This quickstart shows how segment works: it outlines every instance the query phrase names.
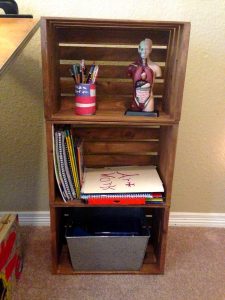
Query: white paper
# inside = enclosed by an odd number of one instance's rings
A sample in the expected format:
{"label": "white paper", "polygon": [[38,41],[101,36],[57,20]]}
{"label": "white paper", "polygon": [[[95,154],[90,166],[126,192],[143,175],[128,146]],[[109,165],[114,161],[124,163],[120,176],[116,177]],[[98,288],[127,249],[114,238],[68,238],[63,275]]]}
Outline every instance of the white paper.
{"label": "white paper", "polygon": [[90,168],[86,168],[84,172],[84,182],[81,190],[81,194],[100,193],[108,194],[119,193],[135,193],[158,192],[164,192],[163,184],[158,174],[155,166],[124,166],[122,167],[116,167],[98,168],[94,169]]}

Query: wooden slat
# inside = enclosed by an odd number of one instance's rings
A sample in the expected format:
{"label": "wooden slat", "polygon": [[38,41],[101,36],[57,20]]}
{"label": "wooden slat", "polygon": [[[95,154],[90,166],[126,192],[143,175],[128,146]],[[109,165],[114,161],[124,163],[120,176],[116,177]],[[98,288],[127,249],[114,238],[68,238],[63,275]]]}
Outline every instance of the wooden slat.
{"label": "wooden slat", "polygon": [[[47,24],[48,23],[46,19],[42,18],[41,23],[41,38],[42,58],[42,62],[43,84],[44,106],[45,118],[50,119],[52,114],[58,112],[60,107],[59,96],[60,93],[59,90],[60,89],[59,82],[59,66],[58,51],[58,47],[55,47],[56,41],[56,37],[52,28],[52,27]],[[54,49],[54,51],[51,50]]]}
{"label": "wooden slat", "polygon": [[85,155],[84,158],[84,165],[87,167],[99,167],[112,166],[133,165],[149,165],[149,164],[153,165],[157,165],[158,157],[157,155],[105,155],[101,154],[99,155]]}
{"label": "wooden slat", "polygon": [[[113,109],[118,111],[124,110],[130,106],[131,100],[132,97],[128,95],[128,96],[120,95],[116,95],[112,97],[109,95],[106,97],[98,95],[97,98],[96,103],[98,111],[99,110],[107,110],[109,105],[110,105],[114,108]],[[62,97],[61,98],[61,110],[74,109],[75,102],[74,101],[74,96],[64,96]]]}
{"label": "wooden slat", "polygon": [[[97,98],[97,109],[100,110],[107,110],[109,106],[112,106],[114,111],[124,111],[124,113],[129,108],[130,108],[132,100],[133,95],[107,95],[106,97],[103,95],[98,95]],[[162,99],[160,96],[159,98],[155,97],[155,109],[161,111],[162,103]],[[74,108],[74,103],[73,106]]]}
{"label": "wooden slat", "polygon": [[52,271],[55,275],[57,271],[57,266],[59,259],[62,247],[62,228],[61,217],[62,211],[52,206],[50,208],[50,220],[51,230],[52,240],[51,245],[52,265]]}
{"label": "wooden slat", "polygon": [[178,47],[177,60],[179,62],[178,66],[176,70],[176,77],[180,79],[179,80],[174,88],[175,92],[175,96],[173,100],[173,104],[174,104],[172,109],[173,111],[173,115],[175,116],[176,120],[180,120],[181,112],[182,101],[183,97],[183,93],[185,78],[187,60],[189,43],[190,29],[190,24],[186,24],[181,28]]}
{"label": "wooden slat", "polygon": [[46,122],[46,142],[47,148],[48,174],[49,192],[49,201],[50,203],[54,202],[55,196],[55,185],[56,185],[54,173],[54,162],[52,152],[53,154],[53,148],[52,129],[52,125],[50,122]]}
{"label": "wooden slat", "polygon": [[158,142],[148,142],[142,141],[144,142],[108,142],[110,141],[104,142],[90,142],[86,141],[88,142],[84,142],[84,154],[101,154],[99,153],[112,154],[120,153],[129,154],[135,154],[133,153],[140,154],[153,152],[157,152],[159,148]]}
{"label": "wooden slat", "polygon": [[175,76],[176,71],[177,67],[177,62],[178,62],[176,57],[177,47],[179,32],[179,28],[172,31],[171,30],[170,37],[168,47],[168,56],[166,64],[165,80],[165,84],[164,95],[167,100],[164,104],[163,107],[166,112],[169,113],[173,112],[174,108],[173,104],[175,97],[174,91],[174,87],[176,84],[176,82],[179,82],[179,78]]}
{"label": "wooden slat", "polygon": [[[108,107],[111,106],[113,107],[113,110],[120,111],[124,111],[130,107],[132,99],[132,95],[105,95],[107,96],[101,95],[97,95],[97,109],[100,110],[108,110]],[[74,108],[74,96],[62,96],[61,99],[61,110],[75,109]],[[155,97],[155,108],[161,111],[162,102],[162,98],[158,97],[160,98]]]}
{"label": "wooden slat", "polygon": [[174,126],[165,126],[163,129],[161,126],[160,133],[160,150],[159,171],[160,175],[165,185],[167,198],[166,200],[169,205],[171,201],[172,188],[172,184],[174,168],[175,160],[176,147],[178,131],[178,126],[176,125],[172,125]]}
{"label": "wooden slat", "polygon": [[[103,127],[99,130],[99,127],[75,127],[77,126],[73,127],[73,134],[75,137],[84,138],[84,136],[86,140],[93,141],[104,141],[108,140],[108,141],[112,140],[116,141],[125,140],[143,140],[158,139],[159,137],[160,128],[141,128],[141,129],[134,127],[127,128],[125,127]],[[101,136],[98,131],[101,130]]]}
{"label": "wooden slat", "polygon": [[161,272],[165,271],[164,270],[165,264],[165,256],[167,244],[168,227],[169,223],[169,207],[166,207],[165,210],[162,211],[162,224],[160,229],[162,234],[161,239],[161,240],[159,243],[159,254],[158,259],[160,267]]}
{"label": "wooden slat", "polygon": [[96,115],[86,115],[84,116],[75,114],[74,109],[62,110],[60,108],[60,111],[52,115],[52,119],[55,123],[62,124],[73,124],[86,125],[84,124],[94,125],[98,124],[105,125],[110,125],[110,123],[113,128],[115,125],[132,126],[147,126],[147,127],[156,125],[170,125],[174,124],[174,120],[167,114],[162,111],[160,111],[159,117],[150,117],[128,116],[124,115],[125,111],[111,110],[113,109],[107,110],[96,110]]}
{"label": "wooden slat", "polygon": [[56,29],[59,43],[80,43],[84,44],[89,43],[100,44],[104,44],[113,45],[111,44],[120,45],[120,44],[131,45],[129,44],[137,45],[143,40],[148,37],[152,39],[155,45],[167,45],[169,38],[169,29],[152,29],[147,27],[145,28],[118,28],[114,27],[108,28],[99,26],[98,28],[93,28],[82,26],[74,26],[61,26]]}
{"label": "wooden slat", "polygon": [[[131,95],[133,92],[133,85],[132,80],[128,81],[122,81],[124,82],[118,81],[108,80],[106,81],[102,80],[98,80],[96,84],[97,88],[97,92],[96,90],[97,95],[104,95],[104,96],[108,94],[115,95]],[[61,93],[69,93],[73,94],[74,92],[74,80],[71,78],[62,78],[61,77],[60,82]],[[154,94],[161,95],[163,94],[163,89],[164,83],[162,82],[156,82],[154,85]]]}
{"label": "wooden slat", "polygon": [[[79,60],[83,59],[87,60],[100,61],[136,61],[138,58],[138,53],[137,49],[133,48],[118,48],[96,47],[80,47],[64,46],[60,46],[59,49],[59,53],[60,59],[65,60]],[[159,62],[165,62],[166,59],[167,49],[157,49],[153,48],[151,55],[151,60]]]}
{"label": "wooden slat", "polygon": [[154,250],[151,244],[149,244],[146,250],[144,261],[144,263],[145,265],[152,264],[157,262],[154,252]]}
{"label": "wooden slat", "polygon": [[[99,67],[98,78],[119,78],[124,79],[128,78],[128,66],[130,65],[109,65],[99,64]],[[60,64],[60,77],[71,77],[70,74],[69,70],[71,66],[71,64]],[[163,66],[161,66],[162,76],[159,78],[164,78],[164,73],[165,67]],[[90,64],[86,64],[87,71],[88,70],[89,70],[91,65]]]}

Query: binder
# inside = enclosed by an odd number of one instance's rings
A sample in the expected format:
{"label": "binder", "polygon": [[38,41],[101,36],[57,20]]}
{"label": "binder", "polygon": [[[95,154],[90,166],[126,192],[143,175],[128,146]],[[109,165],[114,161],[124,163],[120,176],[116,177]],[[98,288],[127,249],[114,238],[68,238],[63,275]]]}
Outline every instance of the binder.
{"label": "binder", "polygon": [[52,129],[53,143],[53,155],[55,175],[59,190],[64,201],[66,202],[70,200],[74,200],[80,197],[80,183],[78,171],[79,166],[77,166],[76,150],[74,145],[72,133],[70,129],[65,129],[61,128],[55,130],[53,125]]}
{"label": "binder", "polygon": [[91,197],[87,199],[88,204],[97,205],[110,205],[114,204],[121,205],[144,205],[146,202],[146,197],[107,197]]}
{"label": "binder", "polygon": [[[56,132],[54,133],[55,139],[55,146],[56,164],[55,169],[57,170],[55,173],[55,175],[58,170],[59,183],[58,185],[61,192],[62,198],[63,196],[64,201],[68,201],[70,198],[68,192],[66,188],[65,182],[63,177],[63,173],[61,164],[60,155],[61,150],[59,150],[61,142],[60,144],[59,141],[59,137],[58,132]],[[56,177],[57,179],[57,174]]]}
{"label": "binder", "polygon": [[57,137],[55,138],[54,126],[52,126],[52,132],[53,150],[53,157],[54,165],[55,175],[59,190],[62,196],[64,202],[67,202],[67,197],[64,191],[63,184],[62,186],[62,181],[59,172],[59,168],[57,156],[57,151],[59,150],[56,150],[58,146]]}
{"label": "binder", "polygon": [[66,191],[68,196],[68,200],[72,200],[73,198],[72,192],[71,192],[68,179],[67,176],[66,170],[66,166],[65,161],[66,163],[66,159],[64,156],[64,141],[62,133],[62,131],[57,131],[56,134],[58,136],[58,140],[59,162],[60,167],[61,171],[62,178],[64,185],[64,187]]}
{"label": "binder", "polygon": [[73,142],[73,138],[70,130],[65,130],[65,136],[67,144],[68,150],[68,161],[70,161],[71,167],[71,174],[74,186],[76,191],[76,197],[79,198],[80,196],[80,184],[78,175],[77,164],[75,154],[74,146]]}

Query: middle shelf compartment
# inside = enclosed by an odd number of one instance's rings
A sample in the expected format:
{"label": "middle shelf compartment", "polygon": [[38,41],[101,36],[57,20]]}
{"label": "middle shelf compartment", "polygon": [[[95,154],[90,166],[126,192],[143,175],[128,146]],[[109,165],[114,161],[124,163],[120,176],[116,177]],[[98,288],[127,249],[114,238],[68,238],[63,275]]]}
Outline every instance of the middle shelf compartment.
{"label": "middle shelf compartment", "polygon": [[[169,143],[176,136],[177,124],[170,125],[154,126],[129,126],[120,126],[92,125],[70,124],[69,127],[75,140],[82,140],[83,145],[82,156],[84,168],[99,168],[125,166],[152,166],[156,168],[164,188],[163,199],[164,201],[160,203],[157,202],[148,204],[152,207],[159,207],[170,206],[172,174],[174,160],[173,159],[175,143]],[[48,151],[50,172],[49,180],[51,181],[50,188],[50,205],[54,207],[81,207],[87,205],[80,199],[79,195],[72,201],[63,202],[59,189],[55,175],[53,154],[55,150],[53,146],[53,138],[54,134],[52,134],[52,139],[48,139]],[[63,128],[68,128],[68,124],[56,124],[53,122],[47,122],[47,131],[53,132]],[[146,186],[151,182],[146,177]]]}

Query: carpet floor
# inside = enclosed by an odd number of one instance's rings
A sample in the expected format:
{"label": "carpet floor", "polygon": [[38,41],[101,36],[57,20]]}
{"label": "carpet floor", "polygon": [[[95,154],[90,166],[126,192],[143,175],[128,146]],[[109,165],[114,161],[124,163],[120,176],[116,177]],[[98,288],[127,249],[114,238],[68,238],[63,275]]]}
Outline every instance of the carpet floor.
{"label": "carpet floor", "polygon": [[15,300],[65,300],[111,300],[115,299],[122,300],[202,300],[225,300],[225,229],[213,228],[193,228],[170,227],[169,230],[167,251],[165,271],[165,275],[70,275],[51,275],[51,268],[50,241],[50,232],[49,227],[21,227],[21,236],[24,252],[24,268],[20,279],[14,287],[12,299]]}

